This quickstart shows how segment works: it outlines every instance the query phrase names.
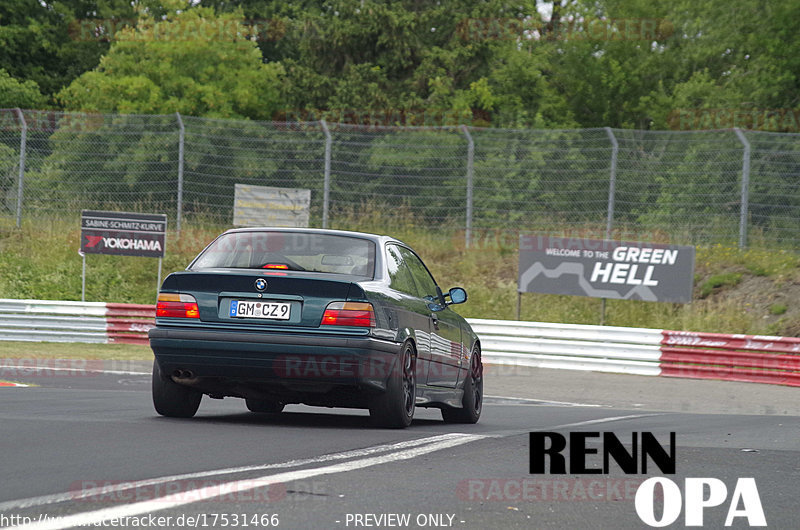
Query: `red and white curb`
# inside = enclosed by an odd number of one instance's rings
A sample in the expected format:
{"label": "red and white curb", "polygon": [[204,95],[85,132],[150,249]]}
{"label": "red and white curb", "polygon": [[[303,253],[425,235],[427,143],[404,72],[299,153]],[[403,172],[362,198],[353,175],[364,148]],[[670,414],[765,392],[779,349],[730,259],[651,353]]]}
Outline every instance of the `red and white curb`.
{"label": "red and white curb", "polygon": [[32,385],[20,383],[5,381],[0,381],[0,387],[19,387],[24,388],[31,387]]}

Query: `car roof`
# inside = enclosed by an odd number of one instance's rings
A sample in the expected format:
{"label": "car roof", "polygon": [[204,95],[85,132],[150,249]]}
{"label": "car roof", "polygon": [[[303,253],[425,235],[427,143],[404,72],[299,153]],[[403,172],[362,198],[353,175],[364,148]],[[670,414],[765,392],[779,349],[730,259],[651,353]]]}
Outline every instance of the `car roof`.
{"label": "car roof", "polygon": [[341,230],[310,228],[298,228],[262,226],[264,227],[244,227],[229,229],[223,234],[245,232],[261,232],[265,231],[278,232],[301,233],[335,235],[346,237],[354,237],[372,240],[379,245],[388,242],[394,242],[406,245],[401,240],[388,236],[362,232]]}

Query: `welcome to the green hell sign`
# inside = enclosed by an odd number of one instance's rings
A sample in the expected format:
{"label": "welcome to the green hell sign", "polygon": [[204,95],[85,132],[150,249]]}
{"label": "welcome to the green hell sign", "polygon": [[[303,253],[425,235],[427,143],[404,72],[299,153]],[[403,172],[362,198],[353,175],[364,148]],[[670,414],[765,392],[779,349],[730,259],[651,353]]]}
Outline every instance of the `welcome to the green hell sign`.
{"label": "welcome to the green hell sign", "polygon": [[573,238],[562,238],[538,236],[520,236],[518,292],[534,292],[552,294],[561,294],[613,299],[628,299],[671,302],[689,302],[692,296],[695,250],[692,246],[667,245]]}

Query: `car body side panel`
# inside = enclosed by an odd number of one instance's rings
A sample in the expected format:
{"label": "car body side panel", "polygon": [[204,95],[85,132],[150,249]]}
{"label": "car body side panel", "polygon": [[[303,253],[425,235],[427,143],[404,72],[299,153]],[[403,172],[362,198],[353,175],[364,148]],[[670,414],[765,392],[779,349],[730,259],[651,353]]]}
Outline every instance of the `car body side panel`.
{"label": "car body side panel", "polygon": [[[419,312],[425,309],[424,304],[418,299],[390,289],[384,286],[378,288],[373,285],[374,290],[367,295],[368,300],[375,306],[376,318],[379,315],[385,319],[387,330],[391,335],[391,340],[401,344],[409,339],[413,341],[415,346],[417,355],[416,366],[417,382],[425,383],[428,367],[431,357],[431,342],[430,319]],[[383,336],[384,330],[378,329],[372,331],[374,335]],[[382,322],[378,322],[380,328]]]}
{"label": "car body side panel", "polygon": [[460,377],[462,343],[461,330],[462,326],[461,317],[448,308],[446,308],[433,314],[437,320],[432,333],[432,347],[431,364],[428,372],[427,381],[429,385],[454,388],[462,377]]}

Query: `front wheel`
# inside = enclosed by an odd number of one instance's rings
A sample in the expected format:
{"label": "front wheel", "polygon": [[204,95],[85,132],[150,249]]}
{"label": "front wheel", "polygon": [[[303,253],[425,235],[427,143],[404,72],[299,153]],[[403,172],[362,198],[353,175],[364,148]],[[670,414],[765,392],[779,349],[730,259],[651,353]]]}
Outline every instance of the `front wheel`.
{"label": "front wheel", "polygon": [[463,408],[442,408],[441,413],[444,421],[448,423],[463,423],[472,424],[477,423],[480,417],[482,409],[483,391],[483,368],[479,346],[476,344],[473,350],[471,358],[470,369],[464,384],[464,392],[462,400]]}
{"label": "front wheel", "polygon": [[386,392],[374,398],[369,408],[372,421],[378,426],[390,428],[405,428],[411,424],[415,410],[416,392],[415,363],[416,359],[414,348],[410,342],[406,342],[388,378]]}
{"label": "front wheel", "polygon": [[183,386],[176,383],[167,377],[162,377],[160,369],[156,361],[154,361],[152,376],[152,398],[155,409],[162,416],[181,418],[189,418],[194,416],[198,409],[202,398],[202,393],[194,389]]}

